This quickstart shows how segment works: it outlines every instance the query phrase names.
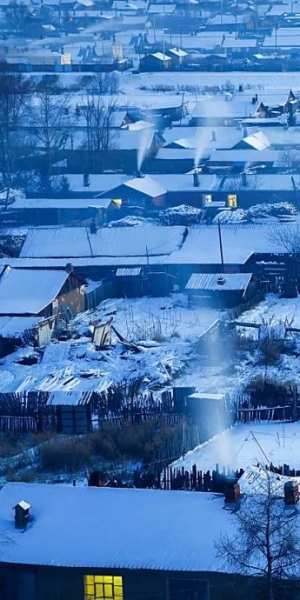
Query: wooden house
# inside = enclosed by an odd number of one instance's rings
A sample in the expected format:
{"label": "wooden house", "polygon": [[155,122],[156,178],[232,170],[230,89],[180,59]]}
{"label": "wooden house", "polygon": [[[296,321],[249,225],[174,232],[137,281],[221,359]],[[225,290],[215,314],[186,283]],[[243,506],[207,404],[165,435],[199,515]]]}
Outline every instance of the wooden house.
{"label": "wooden house", "polygon": [[[232,596],[232,590],[238,590],[238,596],[255,600],[260,597],[259,590],[263,577],[241,576],[233,567],[230,571],[224,568],[215,548],[221,531],[231,539],[237,536],[236,523],[231,511],[224,510],[225,497],[221,494],[145,489],[133,489],[18,483],[6,483],[0,491],[0,526],[10,542],[3,544],[0,569],[1,587],[1,600],[67,600],[120,600],[139,599],[144,589],[149,600],[154,600],[159,597],[168,600],[186,599],[219,600]],[[22,502],[26,511],[26,527],[18,528],[13,507]],[[290,582],[292,594],[298,593],[299,583],[294,577]],[[284,580],[285,592],[290,581]],[[284,505],[284,497],[278,500]]]}
{"label": "wooden house", "polygon": [[72,272],[72,266],[68,271],[55,269],[50,270],[34,268],[12,268],[9,266],[5,268],[0,279],[0,315],[5,316],[37,316],[48,317],[61,315],[68,320],[78,313],[85,311],[85,294],[84,281]]}
{"label": "wooden house", "polygon": [[229,274],[219,273],[193,273],[185,287],[188,294],[190,304],[198,303],[214,307],[222,307],[231,308],[241,304],[254,297],[256,290],[256,285],[251,285],[252,274],[246,273],[233,273]]}
{"label": "wooden house", "polygon": [[140,66],[139,64],[140,71],[146,72],[151,71],[149,72],[156,71],[162,71],[170,69],[172,65],[172,58],[161,52],[157,52],[152,54],[147,55],[140,59]]}
{"label": "wooden house", "polygon": [[64,199],[42,198],[18,198],[14,203],[9,206],[8,217],[11,215],[18,225],[28,224],[36,226],[63,225],[67,226],[96,224],[98,226],[105,224],[111,219],[116,218],[118,207],[111,198],[100,197],[102,198],[68,198]]}
{"label": "wooden house", "polygon": [[115,188],[109,190],[105,195],[108,195],[113,198],[119,198],[122,202],[122,207],[133,206],[153,208],[159,208],[164,206],[166,202],[166,190],[161,185],[157,183],[155,179],[147,175],[144,176],[140,173],[138,177],[125,181]]}

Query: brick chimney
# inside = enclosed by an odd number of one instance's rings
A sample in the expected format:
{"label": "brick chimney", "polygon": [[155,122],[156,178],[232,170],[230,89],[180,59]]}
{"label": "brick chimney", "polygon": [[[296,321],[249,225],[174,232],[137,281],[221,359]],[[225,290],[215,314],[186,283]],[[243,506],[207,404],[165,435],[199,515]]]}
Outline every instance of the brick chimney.
{"label": "brick chimney", "polygon": [[287,481],[284,485],[284,501],[286,506],[292,506],[297,504],[299,500],[299,487],[297,482],[290,480],[292,481]]}

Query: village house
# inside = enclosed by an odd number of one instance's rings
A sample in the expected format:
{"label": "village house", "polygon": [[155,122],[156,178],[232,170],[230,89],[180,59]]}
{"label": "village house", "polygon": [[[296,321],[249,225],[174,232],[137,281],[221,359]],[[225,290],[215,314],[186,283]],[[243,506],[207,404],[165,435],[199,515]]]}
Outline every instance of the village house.
{"label": "village house", "polygon": [[[239,576],[233,567],[229,572],[222,564],[215,545],[219,541],[221,532],[232,536],[236,535],[236,525],[231,511],[238,501],[235,494],[227,492],[226,498],[221,494],[145,489],[120,489],[116,488],[16,483],[7,483],[0,492],[0,525],[10,543],[3,543],[0,570],[2,586],[1,592],[2,600],[11,600],[16,597],[20,600],[65,600],[70,597],[74,600],[138,600],[141,596],[141,590],[146,589],[149,600],[159,597],[174,600],[180,597],[204,600],[223,600],[235,585],[241,595],[246,591],[250,600],[256,600],[261,578]],[[94,531],[101,531],[101,545]],[[297,583],[293,578],[291,585],[295,591]],[[189,526],[193,514],[193,527]]]}
{"label": "village house", "polygon": [[68,320],[76,315],[76,314],[85,310],[85,296],[84,281],[72,272],[72,266],[68,266],[68,270],[54,270],[22,268],[12,268],[8,265],[3,271],[0,278],[0,315],[5,316],[40,316],[42,317],[61,316]]}
{"label": "village house", "polygon": [[170,69],[172,65],[172,58],[164,53],[160,52],[157,52],[152,54],[147,55],[140,59],[140,63],[139,68],[141,72],[150,71],[161,71]]}

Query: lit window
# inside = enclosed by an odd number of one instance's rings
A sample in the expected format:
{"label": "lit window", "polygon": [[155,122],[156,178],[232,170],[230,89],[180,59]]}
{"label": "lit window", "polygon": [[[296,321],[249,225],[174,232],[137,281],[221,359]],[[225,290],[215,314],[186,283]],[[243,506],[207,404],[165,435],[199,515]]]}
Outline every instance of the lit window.
{"label": "lit window", "polygon": [[208,203],[212,202],[212,195],[210,194],[204,194],[203,197],[204,203]]}
{"label": "lit window", "polygon": [[85,575],[85,600],[123,600],[123,584],[121,576],[114,576],[92,575]]}
{"label": "lit window", "polygon": [[228,207],[235,208],[237,208],[237,196],[234,194],[230,194],[227,196],[228,206]]}

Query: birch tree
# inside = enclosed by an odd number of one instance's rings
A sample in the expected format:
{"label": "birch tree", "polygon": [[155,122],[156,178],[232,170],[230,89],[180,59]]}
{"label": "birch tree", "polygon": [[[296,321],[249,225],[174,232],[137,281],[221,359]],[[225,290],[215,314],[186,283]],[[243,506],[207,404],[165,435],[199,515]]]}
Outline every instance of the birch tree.
{"label": "birch tree", "polygon": [[[300,549],[298,531],[298,512],[295,506],[286,509],[283,498],[278,494],[278,483],[275,474],[262,468],[262,483],[259,492],[245,497],[241,502],[240,507],[235,513],[233,517],[235,523],[234,537],[222,532],[219,541],[216,545],[219,558],[223,565],[231,571],[241,575],[257,576],[257,583],[264,599],[271,600],[282,598],[280,587],[287,587],[286,582],[300,576]],[[293,598],[299,598],[299,594],[293,589]]]}

